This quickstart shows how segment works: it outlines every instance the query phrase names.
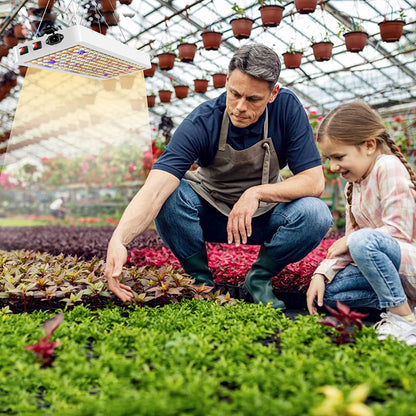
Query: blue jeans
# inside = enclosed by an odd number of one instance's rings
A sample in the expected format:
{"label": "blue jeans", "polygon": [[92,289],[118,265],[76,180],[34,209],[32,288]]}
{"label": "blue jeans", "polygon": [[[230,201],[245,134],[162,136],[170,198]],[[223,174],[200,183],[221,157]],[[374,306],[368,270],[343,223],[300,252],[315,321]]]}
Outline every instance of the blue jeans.
{"label": "blue jeans", "polygon": [[[320,243],[329,229],[332,225],[332,216],[326,204],[318,198],[306,197],[287,203],[280,203],[274,209],[263,215],[252,219],[252,236],[248,238],[247,244],[254,245],[264,244],[268,253],[278,264],[280,271],[288,264],[301,260]],[[196,194],[190,186],[187,180],[182,179],[179,186],[166,201],[155,220],[157,231],[165,243],[179,260],[188,258],[201,250],[205,242],[227,243],[227,233],[226,229],[228,217],[221,213]]]}
{"label": "blue jeans", "polygon": [[398,272],[401,259],[401,251],[398,242],[393,238],[373,229],[365,228],[355,232],[350,236],[349,247],[350,253],[355,265],[349,265],[337,273],[333,280],[327,285],[324,297],[324,304],[335,307],[337,300],[351,307],[374,307],[379,309],[399,306],[407,301]]}

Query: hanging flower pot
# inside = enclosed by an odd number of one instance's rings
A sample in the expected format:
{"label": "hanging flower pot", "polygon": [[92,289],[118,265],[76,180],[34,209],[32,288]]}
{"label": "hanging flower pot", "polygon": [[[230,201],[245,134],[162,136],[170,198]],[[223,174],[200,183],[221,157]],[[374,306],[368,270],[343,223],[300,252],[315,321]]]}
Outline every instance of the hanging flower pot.
{"label": "hanging flower pot", "polygon": [[114,12],[117,6],[117,0],[100,0],[102,12]]}
{"label": "hanging flower pot", "polygon": [[212,79],[213,77],[213,84],[214,88],[221,88],[225,87],[226,83],[226,79],[227,75],[223,73],[215,73],[217,74],[213,74]]}
{"label": "hanging flower pot", "polygon": [[162,70],[169,70],[173,68],[176,56],[177,55],[171,52],[167,52],[157,55],[159,63],[159,68]]}
{"label": "hanging flower pot", "polygon": [[345,43],[347,51],[354,52],[359,52],[363,50],[366,44],[367,39],[369,35],[365,32],[361,31],[353,31],[344,34],[345,39]]}
{"label": "hanging flower pot", "polygon": [[106,35],[108,28],[107,24],[104,22],[100,23],[91,23],[91,29],[94,31],[103,35]]}
{"label": "hanging flower pot", "polygon": [[147,106],[150,108],[155,106],[156,98],[156,96],[152,94],[153,95],[147,95]]}
{"label": "hanging flower pot", "polygon": [[25,76],[28,68],[27,66],[19,66],[19,73],[21,76]]}
{"label": "hanging flower pot", "polygon": [[103,13],[104,19],[105,21],[108,26],[117,26],[119,22],[119,16],[117,13],[113,12],[105,12]]}
{"label": "hanging flower pot", "polygon": [[7,57],[9,53],[9,49],[8,47],[4,45],[0,45],[0,58],[3,57]]}
{"label": "hanging flower pot", "polygon": [[204,48],[207,50],[218,50],[220,46],[222,38],[222,33],[214,31],[203,31],[202,35],[201,33]]}
{"label": "hanging flower pot", "polygon": [[402,35],[404,24],[405,26],[405,21],[399,20],[391,20],[389,21],[384,21],[379,23],[380,33],[382,41],[389,42],[394,42],[399,40]]}
{"label": "hanging flower pot", "polygon": [[301,60],[303,53],[299,51],[294,51],[296,52],[287,52],[283,53],[283,57],[286,69],[294,69],[300,67],[301,64]]}
{"label": "hanging flower pot", "polygon": [[200,93],[204,93],[207,91],[208,87],[208,80],[204,79],[195,79],[194,82],[194,88],[195,92]]}
{"label": "hanging flower pot", "polygon": [[7,46],[8,48],[12,48],[18,44],[18,39],[14,36],[14,32],[10,33],[10,32],[6,34],[5,34],[3,38],[3,41],[6,47]]}
{"label": "hanging flower pot", "polygon": [[233,34],[236,39],[246,39],[250,37],[251,32],[254,21],[252,19],[245,17],[241,18],[236,18],[231,20],[230,23],[232,27]]}
{"label": "hanging flower pot", "polygon": [[15,37],[20,40],[25,39],[25,36],[24,29],[23,25],[19,23],[13,26],[14,34]]}
{"label": "hanging flower pot", "polygon": [[129,5],[132,3],[132,0],[119,0],[119,2],[120,4]]}
{"label": "hanging flower pot", "polygon": [[179,59],[183,62],[188,63],[193,62],[194,58],[197,48],[196,44],[192,43],[183,43],[179,44],[177,48],[178,48]]}
{"label": "hanging flower pot", "polygon": [[267,6],[262,6],[259,8],[261,16],[262,24],[265,27],[275,27],[279,25],[282,19],[284,8],[284,6],[270,5],[265,5]]}
{"label": "hanging flower pot", "polygon": [[317,4],[317,0],[294,0],[294,3],[297,11],[301,14],[309,14],[314,12],[316,8]]}
{"label": "hanging flower pot", "polygon": [[319,62],[324,61],[328,61],[332,56],[333,43],[329,41],[324,41],[320,42],[317,42],[312,44],[313,53],[314,53],[315,60]]}
{"label": "hanging flower pot", "polygon": [[48,10],[52,9],[52,8],[54,4],[54,0],[38,0],[38,7],[42,9],[48,9]]}
{"label": "hanging flower pot", "polygon": [[157,66],[157,64],[152,62],[151,64],[151,68],[149,68],[143,71],[144,73],[144,77],[153,77],[155,73]]}
{"label": "hanging flower pot", "polygon": [[189,86],[185,85],[178,85],[174,87],[176,97],[180,99],[186,98],[188,96]]}
{"label": "hanging flower pot", "polygon": [[171,101],[172,91],[168,90],[159,90],[158,92],[160,101],[164,103],[170,102]]}

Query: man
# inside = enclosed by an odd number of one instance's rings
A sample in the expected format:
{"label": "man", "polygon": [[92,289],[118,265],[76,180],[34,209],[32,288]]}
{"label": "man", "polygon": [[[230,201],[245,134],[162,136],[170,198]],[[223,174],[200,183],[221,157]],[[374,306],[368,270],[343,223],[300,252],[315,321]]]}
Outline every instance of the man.
{"label": "man", "polygon": [[[195,278],[196,283],[214,286],[212,274],[209,269],[205,241],[261,245],[259,255],[246,277],[244,285],[256,303],[270,304],[274,308],[285,309],[284,303],[273,294],[271,279],[288,264],[300,260],[318,245],[332,224],[332,217],[325,203],[318,199],[325,187],[320,156],[315,143],[313,133],[302,105],[292,92],[277,85],[281,64],[275,52],[262,44],[245,45],[237,50],[230,62],[225,93],[200,105],[186,117],[175,132],[163,155],[155,163],[144,185],[127,207],[109,243],[105,273],[110,290],[124,301],[132,301],[133,295],[129,287],[120,283],[117,279],[127,258],[126,245],[135,237],[145,231],[154,219],[158,233],[180,262],[185,272]],[[287,164],[294,175],[283,181],[278,171]],[[195,162],[200,166],[196,172],[188,172],[189,167]]]}
{"label": "man", "polygon": [[64,206],[65,198],[63,197],[59,197],[53,201],[50,205],[49,208],[50,210],[50,214],[54,216],[56,218],[60,218],[64,219],[66,214],[68,210]]}

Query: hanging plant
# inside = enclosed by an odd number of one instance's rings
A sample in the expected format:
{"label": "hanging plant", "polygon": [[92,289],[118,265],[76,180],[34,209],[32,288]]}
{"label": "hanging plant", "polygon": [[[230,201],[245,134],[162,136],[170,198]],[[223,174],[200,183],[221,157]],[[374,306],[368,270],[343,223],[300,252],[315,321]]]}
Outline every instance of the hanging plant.
{"label": "hanging plant", "polygon": [[151,95],[147,95],[147,106],[150,108],[155,106],[156,99],[156,95],[153,93],[149,94]]}
{"label": "hanging plant", "polygon": [[27,66],[19,66],[19,73],[21,76],[25,76],[28,68]]}
{"label": "hanging plant", "polygon": [[232,28],[233,34],[235,38],[240,40],[249,38],[251,33],[252,27],[254,21],[246,16],[245,10],[241,8],[235,2],[231,9],[236,13],[236,17],[230,21]]}
{"label": "hanging plant", "polygon": [[105,21],[108,26],[117,26],[119,22],[119,17],[118,13],[112,12],[104,12],[103,14]]}
{"label": "hanging plant", "polygon": [[389,42],[394,42],[399,40],[402,35],[403,29],[405,22],[404,20],[385,20],[382,22],[378,23],[380,31],[380,34],[382,41]]}
{"label": "hanging plant", "polygon": [[208,80],[206,79],[195,79],[194,82],[194,88],[195,92],[200,93],[204,93],[207,91],[208,87]]}
{"label": "hanging plant", "polygon": [[6,46],[2,44],[0,44],[0,58],[3,57],[7,57],[9,53],[9,48]]}
{"label": "hanging plant", "polygon": [[313,50],[314,56],[316,61],[320,62],[329,60],[332,56],[333,43],[330,40],[328,32],[327,32],[321,41],[317,42],[315,42],[313,37],[312,36],[311,42],[311,46]]}
{"label": "hanging plant", "polygon": [[8,48],[12,48],[18,44],[18,40],[15,36],[13,27],[11,27],[4,33],[3,37],[3,41],[6,47],[7,46]]}
{"label": "hanging plant", "polygon": [[144,72],[144,77],[153,77],[155,73],[157,67],[157,63],[152,62],[151,64],[151,68],[146,69],[142,72]]}
{"label": "hanging plant", "polygon": [[285,65],[286,69],[294,69],[300,67],[303,54],[303,50],[296,50],[292,44],[290,44],[288,48],[287,52],[283,53],[283,58]]}
{"label": "hanging plant", "polygon": [[159,68],[162,70],[169,70],[173,68],[175,62],[176,54],[172,52],[168,51],[170,52],[164,52],[158,55],[157,55],[159,63]]}
{"label": "hanging plant", "polygon": [[212,31],[208,30],[204,30],[201,35],[203,43],[204,48],[207,50],[218,50],[220,46],[222,38],[222,33],[220,32]]}
{"label": "hanging plant", "polygon": [[183,42],[181,39],[181,43],[177,46],[180,61],[183,62],[188,63],[193,62],[197,47],[195,43],[191,43]]}
{"label": "hanging plant", "polygon": [[38,7],[42,9],[46,9],[48,10],[52,9],[54,4],[54,0],[38,0]]}
{"label": "hanging plant", "polygon": [[352,30],[340,24],[340,30],[338,34],[339,35],[342,33],[345,39],[345,43],[347,51],[354,52],[359,52],[363,50],[366,44],[367,39],[368,35],[361,26],[358,22],[356,22],[352,19],[353,26]]}
{"label": "hanging plant", "polygon": [[266,5],[264,0],[260,0],[261,7],[259,8],[263,27],[275,27],[279,25],[281,21],[283,16],[284,6],[274,5]]}
{"label": "hanging plant", "polygon": [[158,92],[159,98],[161,102],[166,103],[171,101],[172,91],[168,90],[159,90]]}
{"label": "hanging plant", "polygon": [[316,8],[317,4],[317,0],[294,0],[294,3],[297,11],[301,14],[309,14],[314,12]]}
{"label": "hanging plant", "polygon": [[23,24],[19,23],[18,23],[13,26],[14,35],[18,40],[22,40],[25,39],[25,36]]}
{"label": "hanging plant", "polygon": [[102,12],[114,12],[117,6],[117,0],[100,0]]}
{"label": "hanging plant", "polygon": [[178,99],[182,99],[187,97],[188,95],[189,90],[189,86],[185,85],[176,85],[175,87],[174,85],[175,95]]}
{"label": "hanging plant", "polygon": [[227,75],[224,73],[216,73],[212,75],[213,83],[214,88],[221,88],[225,87]]}
{"label": "hanging plant", "polygon": [[106,35],[108,28],[108,27],[107,23],[103,20],[97,21],[99,20],[94,20],[92,21],[91,22],[91,26],[90,26],[92,30],[103,35]]}

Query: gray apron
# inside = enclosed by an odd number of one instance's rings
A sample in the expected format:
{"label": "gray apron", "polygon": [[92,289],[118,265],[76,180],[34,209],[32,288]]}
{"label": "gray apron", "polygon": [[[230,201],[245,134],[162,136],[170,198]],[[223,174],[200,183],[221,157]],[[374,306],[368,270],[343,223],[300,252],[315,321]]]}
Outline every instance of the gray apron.
{"label": "gray apron", "polygon": [[[264,124],[263,139],[247,149],[237,151],[227,144],[229,121],[228,112],[224,111],[220,133],[218,150],[212,163],[207,167],[200,167],[195,171],[187,171],[184,178],[188,180],[190,185],[195,192],[223,214],[228,216],[234,205],[239,199],[245,190],[254,186],[279,182],[283,180],[279,172],[279,162],[271,138],[267,138],[268,130],[268,113],[266,107],[266,115]],[[260,202],[259,206],[253,217],[259,216],[274,208],[278,203]]]}

